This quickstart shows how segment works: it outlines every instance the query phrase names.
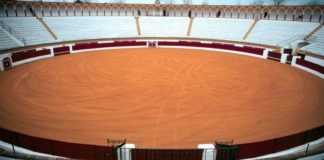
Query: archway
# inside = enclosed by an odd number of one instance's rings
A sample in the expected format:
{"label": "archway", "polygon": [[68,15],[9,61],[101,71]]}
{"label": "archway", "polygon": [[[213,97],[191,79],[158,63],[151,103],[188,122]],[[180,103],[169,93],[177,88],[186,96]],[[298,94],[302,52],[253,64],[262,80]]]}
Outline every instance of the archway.
{"label": "archway", "polygon": [[153,16],[154,9],[155,8],[151,7],[149,8],[148,8],[147,12],[147,16]]}
{"label": "archway", "polygon": [[210,18],[209,17],[211,16],[210,11],[210,9],[206,7],[203,7],[202,10],[202,17]]}
{"label": "archway", "polygon": [[59,6],[59,16],[67,16],[67,14],[65,6]]}
{"label": "archway", "polygon": [[175,8],[171,8],[169,9],[167,14],[171,17],[174,17],[175,16],[174,9]]}
{"label": "archway", "polygon": [[238,15],[240,19],[245,19],[246,15],[246,9],[244,8],[240,8],[239,13],[239,15]]}
{"label": "archway", "polygon": [[232,18],[239,18],[239,9],[237,8],[232,8],[231,14],[232,12]]}
{"label": "archway", "polygon": [[9,17],[13,17],[17,16],[15,6],[12,4],[7,4],[7,12]]}
{"label": "archway", "polygon": [[287,15],[286,14],[286,10],[284,8],[280,8],[278,14],[278,18],[276,19],[281,20],[285,20]]}
{"label": "archway", "polygon": [[40,5],[36,5],[34,9],[34,13],[35,12],[37,16],[41,16],[42,17],[43,16],[42,7]]}
{"label": "archway", "polygon": [[245,14],[246,19],[253,19],[254,15],[253,17],[254,13],[252,8],[248,8],[246,12],[246,16]]}
{"label": "archway", "polygon": [[312,18],[312,22],[319,22],[321,17],[322,19],[324,18],[320,16],[323,14],[322,13],[320,8],[315,8],[317,9],[314,9]]}
{"label": "archway", "polygon": [[74,16],[74,10],[73,6],[68,6],[67,9],[67,16]]}
{"label": "archway", "polygon": [[8,4],[7,7],[7,12],[9,17],[11,17],[16,16],[16,15],[13,4]]}
{"label": "archway", "polygon": [[50,7],[49,5],[43,5],[43,16],[47,17],[51,16]]}
{"label": "archway", "polygon": [[75,12],[76,16],[82,16],[82,11],[81,6],[76,6],[75,8]]}
{"label": "archway", "polygon": [[254,17],[256,19],[262,19],[263,15],[262,10],[261,8],[256,8],[254,14],[255,14]]}
{"label": "archway", "polygon": [[22,5],[18,5],[16,6],[17,16],[21,17],[25,17],[26,15],[25,16],[24,6]]}
{"label": "archway", "polygon": [[7,16],[5,11],[5,7],[4,4],[0,3],[0,16],[2,17],[3,16]]}
{"label": "archway", "polygon": [[52,5],[51,8],[52,17],[53,16],[59,16],[58,13],[58,7],[56,5]]}
{"label": "archway", "polygon": [[201,8],[197,8],[195,11],[195,16],[198,17],[203,17],[203,10]]}
{"label": "archway", "polygon": [[272,8],[270,12],[270,16],[269,19],[272,20],[276,20],[278,16],[278,14],[277,9],[273,8]]}
{"label": "archway", "polygon": [[312,10],[310,8],[306,8],[305,10],[304,8],[304,14],[303,21],[307,22],[311,22],[312,14]]}
{"label": "archway", "polygon": [[134,9],[131,7],[126,7],[125,12],[126,16],[134,16]]}
{"label": "archway", "polygon": [[270,11],[272,11],[268,8],[265,8],[264,10],[263,8],[262,19],[269,19],[270,17]]}
{"label": "archway", "polygon": [[104,15],[107,16],[111,16],[111,12],[112,14],[111,9],[109,6],[105,6],[104,9]]}
{"label": "archway", "polygon": [[304,17],[303,11],[302,8],[297,8],[295,11],[295,15],[294,20],[297,21],[303,21]]}
{"label": "archway", "polygon": [[294,12],[293,8],[289,8],[287,11],[286,18],[286,20],[291,21],[292,21],[294,16]]}
{"label": "archway", "polygon": [[211,16],[209,16],[215,18],[217,14],[217,8],[211,8],[210,13]]}
{"label": "archway", "polygon": [[122,7],[120,8],[119,9],[119,16],[126,16],[126,12],[127,12],[126,8]]}
{"label": "archway", "polygon": [[90,16],[97,16],[97,11],[96,6],[90,6]]}
{"label": "archway", "polygon": [[225,8],[225,10],[224,15],[225,13],[224,18],[231,18],[232,14],[231,16],[231,8],[227,8],[229,7]]}
{"label": "archway", "polygon": [[177,17],[181,17],[181,9],[178,7],[177,6],[174,10],[176,18]]}
{"label": "archway", "polygon": [[104,7],[102,6],[98,6],[97,8],[98,12],[98,16],[104,16]]}
{"label": "archway", "polygon": [[182,11],[182,17],[188,17],[189,11],[189,9],[187,8],[183,8]]}

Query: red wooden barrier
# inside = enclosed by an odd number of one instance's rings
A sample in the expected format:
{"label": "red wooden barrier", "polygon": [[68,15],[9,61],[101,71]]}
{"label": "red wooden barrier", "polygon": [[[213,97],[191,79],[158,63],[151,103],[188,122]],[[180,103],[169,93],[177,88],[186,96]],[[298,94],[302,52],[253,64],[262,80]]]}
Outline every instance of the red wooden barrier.
{"label": "red wooden barrier", "polygon": [[167,42],[161,41],[163,42],[159,42],[159,45],[164,46],[180,46],[197,47],[202,47],[209,48],[220,49],[236,51],[244,52],[253,54],[262,55],[263,55],[263,50],[265,49],[251,47],[247,46],[242,47],[236,46],[232,44],[227,44],[213,43],[209,43],[191,42],[184,41],[174,42]]}
{"label": "red wooden barrier", "polygon": [[99,146],[83,144],[71,143],[58,141],[47,139],[30,136],[0,128],[0,140],[21,147],[38,152],[59,156],[77,159],[98,160],[112,160],[112,148],[107,146]]}
{"label": "red wooden barrier", "polygon": [[247,158],[256,157],[261,155],[270,154],[268,153],[273,153],[273,149],[275,141],[273,140],[266,140],[268,141],[254,142],[256,143],[240,144],[239,147],[239,158]]}
{"label": "red wooden barrier", "polygon": [[324,74],[324,67],[321,66],[321,65],[310,62],[305,60],[299,59],[297,59],[296,63],[300,65],[310,69],[313,70],[314,70],[320,73]]}
{"label": "red wooden barrier", "polygon": [[15,62],[31,58],[45,55],[49,55],[50,54],[50,50],[47,49],[43,50],[37,51],[34,49],[32,50],[31,50],[16,52],[12,53],[12,61]]}
{"label": "red wooden barrier", "polygon": [[70,53],[69,48],[69,46],[63,46],[65,47],[61,47],[55,48],[53,49],[55,57],[56,56],[60,55],[69,54]]}
{"label": "red wooden barrier", "polygon": [[[12,144],[26,148],[32,150],[39,152],[56,155],[79,159],[88,159],[111,160],[113,155],[111,147],[103,146],[98,146],[83,144],[70,143],[50,140],[26,135],[0,128],[0,140]],[[269,140],[258,142],[243,144],[239,144],[239,159],[255,157],[280,151],[284,150],[304,144],[318,139],[324,136],[324,126],[316,128],[303,132],[284,137],[277,138]],[[150,159],[154,156],[154,160],[160,160],[167,159],[169,160],[176,159],[193,160],[201,158],[202,150],[192,149],[178,149],[172,150],[150,149],[132,149],[132,160],[146,160]],[[185,155],[190,155],[189,157]]]}
{"label": "red wooden barrier", "polygon": [[324,124],[323,126],[306,131],[288,136],[273,139],[259,142],[243,144],[239,144],[239,157],[240,159],[256,157],[276,152],[282,151],[287,149],[305,144],[318,139],[324,137]]}
{"label": "red wooden barrier", "polygon": [[280,53],[272,52],[270,51],[268,54],[268,59],[275,60],[276,61],[280,61],[282,55]]}
{"label": "red wooden barrier", "polygon": [[98,43],[94,42],[90,43],[86,43],[76,44],[74,47],[73,45],[73,50],[80,50],[89,49],[102,48],[117,47],[134,46],[146,46],[146,42],[127,41],[115,41],[117,42],[107,43]]}

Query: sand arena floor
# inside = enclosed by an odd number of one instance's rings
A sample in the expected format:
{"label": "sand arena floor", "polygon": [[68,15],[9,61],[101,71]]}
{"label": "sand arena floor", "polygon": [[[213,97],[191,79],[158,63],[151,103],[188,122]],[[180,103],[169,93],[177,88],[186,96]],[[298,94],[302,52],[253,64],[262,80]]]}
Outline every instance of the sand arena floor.
{"label": "sand arena floor", "polygon": [[298,69],[277,62],[244,56],[197,50],[173,49],[154,49],[133,49],[100,51],[61,56],[19,66],[0,74],[0,127],[40,137],[71,142],[106,145],[106,138],[121,139],[127,139],[129,143],[135,143],[137,147],[172,148],[194,148],[200,143],[212,143],[216,140],[229,140],[234,139],[235,143],[254,142],[289,135],[320,126],[324,124],[324,80]]}

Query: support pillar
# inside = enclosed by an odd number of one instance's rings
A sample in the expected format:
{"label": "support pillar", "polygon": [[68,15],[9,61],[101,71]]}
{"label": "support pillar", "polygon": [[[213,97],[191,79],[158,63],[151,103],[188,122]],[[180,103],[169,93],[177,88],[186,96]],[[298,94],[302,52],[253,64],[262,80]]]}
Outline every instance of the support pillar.
{"label": "support pillar", "polygon": [[267,59],[269,51],[270,50],[266,49],[263,51],[263,58],[266,59]]}
{"label": "support pillar", "polygon": [[287,61],[288,54],[282,54],[281,56],[280,63],[281,63],[285,64]]}
{"label": "support pillar", "polygon": [[199,149],[203,149],[203,155],[202,159],[205,160],[214,160],[217,154],[217,150],[216,150],[214,145],[212,144],[199,144],[197,148]]}
{"label": "support pillar", "polygon": [[291,64],[291,66],[296,66],[297,64],[296,63],[297,59],[300,59],[302,57],[298,56],[293,56]]}
{"label": "support pillar", "polygon": [[50,49],[50,52],[51,56],[54,56],[54,51],[53,47],[48,48]]}
{"label": "support pillar", "polygon": [[69,49],[70,55],[73,51],[73,45],[75,44],[69,44],[68,47],[69,45]]}
{"label": "support pillar", "polygon": [[120,149],[119,147],[117,154],[118,154],[118,160],[129,160],[133,159],[131,157],[131,150],[134,149],[135,149],[135,144],[127,144],[123,145]]}

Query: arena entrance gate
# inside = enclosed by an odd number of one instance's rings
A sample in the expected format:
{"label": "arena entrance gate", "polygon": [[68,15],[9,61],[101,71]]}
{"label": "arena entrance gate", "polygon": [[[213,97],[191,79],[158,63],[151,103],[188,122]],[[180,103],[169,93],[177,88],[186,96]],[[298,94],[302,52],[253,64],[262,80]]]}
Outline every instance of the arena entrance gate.
{"label": "arena entrance gate", "polygon": [[3,59],[2,60],[3,69],[4,71],[9,69],[13,67],[12,66],[11,59],[8,57],[7,57]]}
{"label": "arena entrance gate", "polygon": [[149,44],[147,44],[149,48],[153,48],[157,47],[157,41],[148,41],[147,43]]}
{"label": "arena entrance gate", "polygon": [[214,160],[237,160],[238,158],[239,151],[239,147],[235,145],[233,145],[233,139],[232,141],[224,142],[217,142],[216,140],[215,144],[216,152],[217,150],[216,159]]}
{"label": "arena entrance gate", "polygon": [[113,148],[112,149],[111,152],[107,154],[106,159],[109,160],[121,160],[123,159],[122,155],[123,156],[121,148],[122,147],[126,144],[127,140],[126,139],[122,140],[107,139],[108,148],[109,147]]}
{"label": "arena entrance gate", "polygon": [[202,160],[203,154],[203,149],[144,149],[136,148],[131,150],[131,160]]}

